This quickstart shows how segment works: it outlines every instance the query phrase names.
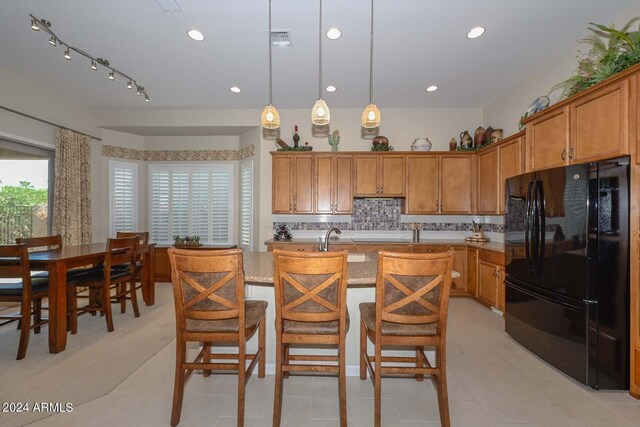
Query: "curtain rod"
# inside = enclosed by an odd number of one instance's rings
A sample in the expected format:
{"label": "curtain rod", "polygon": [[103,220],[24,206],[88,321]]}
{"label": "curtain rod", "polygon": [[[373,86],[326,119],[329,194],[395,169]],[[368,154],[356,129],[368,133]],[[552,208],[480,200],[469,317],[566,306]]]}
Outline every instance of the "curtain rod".
{"label": "curtain rod", "polygon": [[70,130],[79,134],[87,136],[93,139],[98,141],[102,141],[102,139],[89,134],[84,133],[46,120],[12,109],[4,106],[0,105],[0,109],[34,120],[56,127],[64,129]]}

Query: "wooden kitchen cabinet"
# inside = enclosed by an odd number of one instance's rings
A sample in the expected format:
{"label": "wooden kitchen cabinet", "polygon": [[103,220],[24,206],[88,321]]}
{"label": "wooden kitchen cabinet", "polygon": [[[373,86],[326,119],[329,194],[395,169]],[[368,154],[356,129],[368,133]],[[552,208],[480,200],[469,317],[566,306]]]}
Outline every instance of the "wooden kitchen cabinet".
{"label": "wooden kitchen cabinet", "polygon": [[495,307],[501,310],[504,310],[504,254],[499,253],[487,250],[479,250],[478,269],[477,300],[490,307]]}
{"label": "wooden kitchen cabinet", "polygon": [[481,214],[498,214],[499,170],[499,153],[498,146],[485,151],[481,151],[478,155],[477,182],[477,212]]}
{"label": "wooden kitchen cabinet", "polygon": [[405,157],[402,155],[370,155],[353,155],[354,169],[354,197],[405,197]]}
{"label": "wooden kitchen cabinet", "polygon": [[568,152],[569,146],[569,117],[568,107],[565,107],[548,114],[544,114],[526,124],[527,158],[527,171],[531,171],[566,165],[569,160]]}
{"label": "wooden kitchen cabinet", "polygon": [[473,213],[473,197],[472,190],[474,178],[473,155],[440,155],[440,214],[469,214]]}
{"label": "wooden kitchen cabinet", "polygon": [[289,156],[274,156],[272,159],[272,213],[313,213],[313,159],[311,155],[293,155]]}
{"label": "wooden kitchen cabinet", "polygon": [[352,201],[353,197],[352,186],[352,157],[349,155],[336,155],[325,154],[315,156],[315,170],[314,174],[315,194],[315,202],[314,213],[339,214],[348,214],[352,213]]}
{"label": "wooden kitchen cabinet", "polygon": [[439,160],[438,156],[432,155],[407,155],[406,204],[406,214],[437,214],[439,210]]}
{"label": "wooden kitchen cabinet", "polygon": [[457,271],[460,275],[460,277],[452,279],[451,291],[452,295],[469,295],[468,283],[467,268],[467,264],[466,247],[457,247],[453,248],[455,255],[453,270]]}
{"label": "wooden kitchen cabinet", "polygon": [[504,214],[506,198],[506,180],[510,178],[524,173],[524,149],[525,143],[523,133],[501,143],[499,147],[499,160],[498,183],[498,214]]}
{"label": "wooden kitchen cabinet", "polygon": [[273,242],[267,244],[267,251],[271,253],[274,249],[290,251],[307,252],[313,252],[317,251],[317,245],[313,244],[301,243],[286,243],[288,242],[281,243]]}
{"label": "wooden kitchen cabinet", "polygon": [[497,292],[497,308],[504,313],[505,311],[505,287],[504,283],[505,277],[505,267],[498,265],[497,268],[497,273],[496,275],[498,280],[497,287],[498,287]]}
{"label": "wooden kitchen cabinet", "polygon": [[477,294],[478,272],[478,255],[479,251],[477,248],[467,247],[467,286],[468,292],[472,297],[477,298]]}
{"label": "wooden kitchen cabinet", "polygon": [[568,152],[570,161],[579,163],[613,157],[628,152],[629,128],[629,103],[630,89],[629,78],[613,84],[604,86],[603,88],[577,100],[569,104],[570,130],[569,148]]}

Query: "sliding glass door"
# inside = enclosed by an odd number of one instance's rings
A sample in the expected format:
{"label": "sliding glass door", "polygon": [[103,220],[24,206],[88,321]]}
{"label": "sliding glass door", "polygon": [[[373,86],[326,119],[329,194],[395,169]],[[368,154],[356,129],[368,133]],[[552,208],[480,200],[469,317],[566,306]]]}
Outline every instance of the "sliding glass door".
{"label": "sliding glass door", "polygon": [[51,227],[50,207],[52,203],[53,195],[54,151],[0,139],[0,244],[14,244],[17,237],[32,237],[50,235]]}

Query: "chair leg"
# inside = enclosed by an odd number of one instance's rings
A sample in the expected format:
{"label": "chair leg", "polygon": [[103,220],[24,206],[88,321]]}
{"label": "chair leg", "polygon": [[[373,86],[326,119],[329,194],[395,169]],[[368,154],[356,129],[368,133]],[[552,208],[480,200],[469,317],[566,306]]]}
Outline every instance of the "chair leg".
{"label": "chair leg", "polygon": [[114,329],[113,323],[113,319],[110,299],[110,287],[108,284],[104,284],[102,288],[102,309],[105,314],[108,332],[112,332]]}
{"label": "chair leg", "polygon": [[345,343],[344,338],[340,344],[339,353],[339,396],[340,418],[340,427],[347,427],[347,408],[346,385],[346,372]]}
{"label": "chair leg", "polygon": [[20,338],[17,357],[17,360],[21,360],[25,357],[28,345],[31,326],[30,322],[31,320],[31,300],[25,300],[23,296],[23,300],[21,306],[21,321]]}
{"label": "chair leg", "polygon": [[[422,359],[421,351],[423,347],[417,346],[415,350],[416,358],[416,366],[417,368],[421,368],[425,366],[425,364],[423,360]],[[424,378],[424,374],[416,374],[415,377],[417,381],[422,382]]]}
{"label": "chair leg", "polygon": [[239,342],[238,357],[238,385],[237,408],[237,427],[244,427],[245,397],[246,373],[246,342]]}
{"label": "chair leg", "polygon": [[176,341],[176,356],[175,375],[172,406],[171,421],[171,426],[174,427],[180,422],[185,382],[185,371],[182,364],[185,363],[186,353],[186,343],[181,341],[178,337]]}
{"label": "chair leg", "polygon": [[[290,348],[289,350],[289,345],[285,345],[284,348],[284,365],[288,365],[289,363],[289,354]],[[289,372],[287,371],[283,373],[283,377],[286,379],[287,378],[289,378]]]}
{"label": "chair leg", "polygon": [[441,425],[445,427],[450,427],[450,419],[448,399],[447,379],[446,368],[446,360],[445,345],[442,344],[436,347],[436,365],[439,370],[437,377],[437,390]]}
{"label": "chair leg", "polygon": [[281,422],[282,400],[283,383],[282,360],[283,346],[281,342],[281,337],[278,336],[276,339],[276,361],[275,384],[274,400],[273,419],[273,427],[279,427]]}
{"label": "chair leg", "polygon": [[381,345],[380,340],[376,340],[379,341],[375,343],[375,354],[374,389],[374,427],[381,427],[381,363],[382,365],[381,356]]}
{"label": "chair leg", "polygon": [[258,362],[258,378],[265,378],[266,369],[265,339],[266,331],[265,320],[264,316],[260,321],[259,326],[258,345],[258,349],[260,352],[260,358]]}
{"label": "chair leg", "polygon": [[77,322],[78,318],[77,307],[77,290],[73,285],[68,287],[67,297],[68,305],[70,330],[72,335],[77,334]]}
{"label": "chair leg", "polygon": [[363,320],[361,320],[360,331],[360,357],[359,359],[360,377],[361,380],[366,380],[366,374],[367,368],[366,361],[367,353],[366,355],[367,345],[367,339],[366,328],[365,324]]}
{"label": "chair leg", "polygon": [[33,300],[33,307],[34,325],[36,325],[34,328],[34,333],[39,335],[41,328],[40,324],[42,320],[42,302],[41,298],[38,298]]}
{"label": "chair leg", "polygon": [[[98,300],[97,290],[94,288],[90,287],[88,288],[89,296],[89,305],[92,307],[98,307],[98,303],[99,299]],[[91,316],[96,316],[97,312],[98,311],[91,311]]]}
{"label": "chair leg", "polygon": [[126,283],[124,282],[120,282],[116,287],[118,295],[119,295],[118,300],[120,304],[120,311],[122,314],[126,313]]}
{"label": "chair leg", "polygon": [[[204,351],[203,358],[203,362],[206,363],[210,363],[211,359],[211,342],[203,342]],[[209,377],[211,374],[212,370],[210,369],[203,369],[203,377]]]}
{"label": "chair leg", "polygon": [[[131,281],[130,284],[130,292],[131,302],[133,309],[134,313],[134,317],[140,317],[140,313],[138,304],[137,299],[137,294],[135,286],[135,281]],[[122,299],[123,297],[123,301],[126,301],[126,294],[123,294]],[[126,283],[122,283],[123,287],[126,288]]]}

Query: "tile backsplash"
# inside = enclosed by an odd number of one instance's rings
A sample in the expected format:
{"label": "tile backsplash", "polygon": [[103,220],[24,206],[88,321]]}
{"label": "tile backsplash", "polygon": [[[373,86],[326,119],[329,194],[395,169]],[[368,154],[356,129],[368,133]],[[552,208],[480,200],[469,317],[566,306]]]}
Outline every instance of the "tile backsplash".
{"label": "tile backsplash", "polygon": [[[402,199],[353,199],[353,214],[349,216],[336,216],[334,221],[331,215],[322,216],[322,220],[315,216],[302,217],[301,215],[277,215],[277,221],[272,222],[275,230],[280,224],[287,224],[291,230],[324,230],[330,227],[337,227],[342,230],[363,231],[406,231],[411,230],[411,223],[421,223],[421,230],[428,231],[470,231],[473,221],[478,219],[472,215],[444,216],[401,215]],[[504,233],[504,227],[500,216],[497,221],[483,221],[483,227],[486,232]],[[291,217],[291,221],[286,217]]]}

